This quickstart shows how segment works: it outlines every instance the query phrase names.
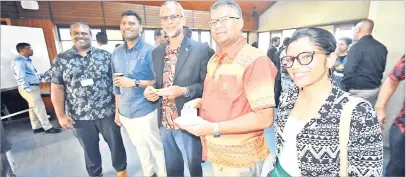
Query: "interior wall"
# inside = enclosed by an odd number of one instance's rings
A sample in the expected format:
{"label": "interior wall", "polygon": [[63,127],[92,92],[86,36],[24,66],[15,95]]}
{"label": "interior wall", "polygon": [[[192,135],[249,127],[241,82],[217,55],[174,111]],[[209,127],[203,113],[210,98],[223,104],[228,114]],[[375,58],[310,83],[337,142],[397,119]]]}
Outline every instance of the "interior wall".
{"label": "interior wall", "polygon": [[[374,38],[382,43],[387,47],[388,53],[385,73],[384,74],[384,79],[386,79],[389,72],[400,58],[405,52],[405,1],[371,1],[369,13],[368,18],[374,21],[375,25],[373,33]],[[385,145],[388,145],[389,129],[393,122],[397,114],[398,114],[405,99],[405,85],[402,81],[396,92],[392,97],[390,101],[387,106],[386,113],[387,111],[387,121],[384,130],[384,141]]]}
{"label": "interior wall", "polygon": [[279,1],[261,15],[259,21],[259,27],[258,31],[269,31],[310,26],[315,26],[336,23],[361,19],[368,17],[369,6],[370,2],[368,1]]}

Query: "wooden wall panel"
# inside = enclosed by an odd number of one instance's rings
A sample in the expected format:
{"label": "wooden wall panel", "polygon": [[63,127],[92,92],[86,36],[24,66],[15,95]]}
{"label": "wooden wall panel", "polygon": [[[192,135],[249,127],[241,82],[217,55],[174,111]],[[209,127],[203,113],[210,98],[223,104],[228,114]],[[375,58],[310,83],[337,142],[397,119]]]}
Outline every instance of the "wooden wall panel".
{"label": "wooden wall panel", "polygon": [[1,1],[1,17],[4,18],[17,19],[18,17],[18,12],[16,7],[16,3],[18,2],[12,1]]}
{"label": "wooden wall panel", "polygon": [[106,26],[114,26],[116,27],[120,25],[121,17],[122,12],[126,10],[135,10],[140,16],[142,20],[142,24],[145,24],[144,5],[131,4],[127,3],[107,2],[102,2],[103,7],[104,11],[105,23]]}
{"label": "wooden wall panel", "polygon": [[194,27],[192,28],[203,29],[210,29],[210,26],[209,28],[208,23],[210,20],[210,12],[206,11],[194,11]]}
{"label": "wooden wall panel", "polygon": [[192,28],[194,27],[194,14],[192,10],[184,10],[185,15],[184,19],[185,17],[185,26],[189,26],[187,27]]}
{"label": "wooden wall panel", "polygon": [[[55,37],[54,33],[55,29],[55,25],[49,20],[34,20],[20,19],[18,20],[11,20],[12,25],[19,26],[33,27],[42,28],[44,33],[45,39],[46,44],[48,49],[48,53],[51,62],[53,61],[57,54],[55,42]],[[50,97],[43,97],[43,100],[46,107],[47,112],[50,113],[54,110]],[[40,87],[41,87],[41,93],[45,93],[49,94],[50,92],[50,83],[42,83]]]}
{"label": "wooden wall panel", "polygon": [[31,10],[23,9],[20,2],[17,2],[17,8],[19,15],[20,19],[51,19],[50,8],[50,2],[46,1],[38,1],[39,9],[37,10]]}
{"label": "wooden wall panel", "polygon": [[59,1],[51,1],[52,14],[54,23],[59,24],[69,24],[81,21],[87,23],[88,25],[99,26],[104,26],[104,20],[102,7],[100,1],[77,2]]}
{"label": "wooden wall panel", "polygon": [[145,10],[146,20],[145,26],[149,28],[161,28],[160,13],[160,7],[152,6],[145,6]]}

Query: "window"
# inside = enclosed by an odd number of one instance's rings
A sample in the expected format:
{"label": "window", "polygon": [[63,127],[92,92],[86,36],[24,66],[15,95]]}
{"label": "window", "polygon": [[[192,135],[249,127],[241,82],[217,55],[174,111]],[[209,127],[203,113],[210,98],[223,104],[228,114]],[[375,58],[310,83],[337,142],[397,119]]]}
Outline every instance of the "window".
{"label": "window", "polygon": [[144,37],[143,37],[146,43],[148,43],[153,46],[155,45],[155,39],[154,34],[155,30],[151,29],[147,29],[149,30],[144,30]]}
{"label": "window", "polygon": [[[71,48],[72,48],[73,44],[71,40],[70,33],[70,29],[68,28],[59,28],[59,32],[60,42],[62,47],[62,51],[65,51]],[[98,47],[96,40],[96,34],[99,32],[101,32],[101,29],[97,29],[91,28],[92,36],[92,46],[97,47]]]}
{"label": "window", "polygon": [[337,40],[343,37],[347,37],[352,39],[353,35],[353,31],[354,25],[352,24],[350,25],[344,25],[336,26],[335,33],[336,40]]}
{"label": "window", "polygon": [[249,42],[248,39],[248,32],[242,32],[242,36],[245,38],[247,43]]}
{"label": "window", "polygon": [[258,48],[266,53],[270,45],[270,32],[261,32],[260,34],[259,32],[258,39]]}
{"label": "window", "polygon": [[200,41],[199,38],[199,31],[197,31],[193,30],[192,33],[192,39],[196,41]]}
{"label": "window", "polygon": [[106,29],[106,33],[107,35],[108,41],[107,45],[111,47],[111,48],[115,48],[116,43],[117,44],[121,44],[123,43],[123,39],[121,31],[117,29]]}
{"label": "window", "polygon": [[290,29],[286,30],[283,30],[282,33],[281,41],[282,43],[284,39],[288,37],[291,37],[296,30],[297,29]]}
{"label": "window", "polygon": [[209,46],[213,46],[211,44],[211,36],[210,31],[201,31],[201,37],[200,35],[201,39],[202,44],[203,43],[207,42]]}

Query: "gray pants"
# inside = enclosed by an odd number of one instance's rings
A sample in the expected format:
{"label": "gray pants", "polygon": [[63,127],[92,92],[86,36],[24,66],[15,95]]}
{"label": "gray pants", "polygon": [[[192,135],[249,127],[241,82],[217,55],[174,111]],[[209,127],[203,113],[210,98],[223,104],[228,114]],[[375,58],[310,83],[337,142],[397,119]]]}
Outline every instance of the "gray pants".
{"label": "gray pants", "polygon": [[12,169],[8,160],[6,153],[2,153],[4,154],[1,154],[0,167],[1,177],[16,177],[13,171],[12,170]]}
{"label": "gray pants", "polygon": [[74,134],[79,141],[84,151],[86,167],[89,176],[98,176],[102,174],[102,161],[99,146],[99,132],[103,137],[107,143],[110,149],[112,161],[113,166],[117,172],[125,170],[127,165],[126,158],[126,153],[120,131],[120,127],[115,124],[113,116],[108,118],[106,118],[95,120],[79,120],[75,121],[74,128]]}
{"label": "gray pants", "polygon": [[380,90],[380,88],[375,88],[377,89],[365,90],[357,90],[353,89],[349,90],[349,94],[350,93],[355,96],[358,97],[362,98],[370,102],[373,107],[374,107]]}

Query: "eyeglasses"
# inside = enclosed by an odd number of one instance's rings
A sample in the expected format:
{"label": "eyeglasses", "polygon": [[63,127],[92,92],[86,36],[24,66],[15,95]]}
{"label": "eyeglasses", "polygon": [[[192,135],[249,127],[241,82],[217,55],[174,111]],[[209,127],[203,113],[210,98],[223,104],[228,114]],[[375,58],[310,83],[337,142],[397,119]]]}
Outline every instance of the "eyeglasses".
{"label": "eyeglasses", "polygon": [[161,20],[165,22],[167,22],[169,20],[173,21],[179,19],[183,17],[182,15],[171,15],[169,16],[164,16],[160,17]]}
{"label": "eyeglasses", "polygon": [[295,59],[300,63],[298,64],[305,65],[309,65],[313,60],[315,54],[323,54],[327,55],[329,53],[326,53],[313,51],[311,52],[304,52],[300,53],[295,57],[290,56],[286,56],[282,58],[281,59],[281,63],[285,68],[289,68],[293,66]]}
{"label": "eyeglasses", "polygon": [[230,19],[239,19],[242,17],[222,17],[222,18],[215,20],[210,20],[208,23],[209,26],[212,27],[216,26],[216,25],[219,21],[221,25],[224,26],[225,26],[225,25],[229,20]]}

